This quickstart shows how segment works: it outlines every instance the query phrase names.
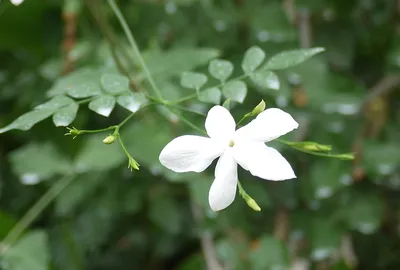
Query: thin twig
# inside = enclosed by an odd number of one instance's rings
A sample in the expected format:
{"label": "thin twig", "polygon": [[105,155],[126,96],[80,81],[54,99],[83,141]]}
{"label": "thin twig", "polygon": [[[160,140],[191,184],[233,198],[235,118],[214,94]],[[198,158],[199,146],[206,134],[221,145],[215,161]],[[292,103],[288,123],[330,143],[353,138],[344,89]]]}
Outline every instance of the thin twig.
{"label": "thin twig", "polygon": [[400,74],[392,74],[386,76],[379,81],[376,85],[371,88],[368,94],[364,99],[361,106],[360,107],[360,111],[361,113],[370,102],[378,97],[385,95],[396,89],[396,88],[400,86]]}
{"label": "thin twig", "polygon": [[139,50],[139,48],[129,27],[126,21],[116,3],[115,0],[108,0],[108,2],[111,8],[118,19],[132,48],[144,72],[149,83],[159,99],[163,101],[162,95],[160,90],[157,86]]}
{"label": "thin twig", "polygon": [[27,228],[42,212],[71,182],[75,177],[72,175],[65,175],[64,177],[54,184],[29,210],[18,222],[8,234],[4,239],[4,240],[1,244],[0,254],[5,254],[9,249],[17,240],[18,238]]}
{"label": "thin twig", "polygon": [[[208,231],[202,230],[199,235],[202,251],[206,264],[207,270],[222,270],[223,268],[219,262],[216,256],[216,250],[215,245],[212,234]],[[203,222],[204,218],[203,209],[192,200],[191,205],[192,213],[197,226],[200,227]]]}

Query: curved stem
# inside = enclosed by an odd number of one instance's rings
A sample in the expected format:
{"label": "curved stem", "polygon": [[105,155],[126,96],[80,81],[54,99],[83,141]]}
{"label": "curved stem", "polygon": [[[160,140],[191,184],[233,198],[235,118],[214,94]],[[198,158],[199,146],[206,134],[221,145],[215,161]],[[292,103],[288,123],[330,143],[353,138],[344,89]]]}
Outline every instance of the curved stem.
{"label": "curved stem", "polygon": [[158,97],[159,99],[163,100],[161,92],[157,86],[149,71],[143,58],[140,52],[137,44],[130,29],[121,12],[117,5],[116,6],[115,0],[108,0],[108,3],[118,19],[133,50],[136,55],[143,70],[151,86]]}
{"label": "curved stem", "polygon": [[74,175],[66,175],[56,183],[35,203],[29,210],[19,221],[7,235],[2,243],[5,247],[0,251],[3,255],[8,251],[11,246],[15,243],[18,238],[26,229],[39,215],[64,189],[74,179]]}

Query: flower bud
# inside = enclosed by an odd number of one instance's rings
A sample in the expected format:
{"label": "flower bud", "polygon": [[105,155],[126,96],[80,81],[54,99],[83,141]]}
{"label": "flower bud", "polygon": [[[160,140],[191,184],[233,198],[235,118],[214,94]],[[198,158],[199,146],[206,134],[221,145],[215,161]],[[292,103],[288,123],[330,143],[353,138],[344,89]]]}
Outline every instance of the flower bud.
{"label": "flower bud", "polygon": [[134,157],[129,157],[128,169],[129,167],[132,171],[132,169],[139,170],[139,166],[140,166],[135,159],[132,158]]}
{"label": "flower bud", "polygon": [[83,132],[79,130],[74,127],[71,128],[67,127],[68,132],[64,135],[68,136],[72,136],[74,140],[78,135],[79,135],[83,133]]}
{"label": "flower bud", "polygon": [[244,188],[240,188],[239,192],[242,197],[245,201],[247,205],[251,208],[256,211],[261,211],[261,209],[260,207],[255,200],[248,195],[243,189]]}
{"label": "flower bud", "polygon": [[110,144],[114,143],[116,139],[115,135],[110,135],[106,137],[103,141],[104,144]]}
{"label": "flower bud", "polygon": [[253,116],[257,115],[265,110],[266,105],[264,101],[265,100],[261,100],[261,102],[252,110],[251,115]]}
{"label": "flower bud", "polygon": [[248,206],[254,210],[257,211],[261,211],[261,208],[260,207],[255,200],[250,197],[247,197],[245,200]]}

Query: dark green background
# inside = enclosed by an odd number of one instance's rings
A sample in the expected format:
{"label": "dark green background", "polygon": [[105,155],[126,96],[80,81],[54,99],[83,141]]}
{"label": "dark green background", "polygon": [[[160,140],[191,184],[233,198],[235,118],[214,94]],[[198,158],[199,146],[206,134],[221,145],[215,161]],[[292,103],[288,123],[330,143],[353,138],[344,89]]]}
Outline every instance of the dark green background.
{"label": "dark green background", "polygon": [[[309,266],[295,269],[400,269],[400,142],[399,78],[400,74],[400,1],[330,0],[269,1],[253,0],[208,0],[130,1],[118,3],[164,96],[172,100],[192,94],[191,90],[179,87],[180,72],[191,70],[206,72],[208,61],[217,56],[235,63],[234,75],[240,75],[241,60],[248,47],[258,45],[269,56],[284,50],[311,47],[325,47],[327,51],[296,67],[278,72],[281,90],[262,89],[250,83],[245,103],[233,106],[232,111],[237,121],[263,98],[269,107],[278,106],[291,113],[300,122],[300,128],[288,138],[298,140],[310,140],[332,145],[337,153],[356,151],[355,161],[345,161],[308,155],[281,145],[276,145],[293,166],[298,178],[292,181],[272,182],[260,180],[243,171],[238,173],[244,188],[261,205],[262,213],[251,210],[239,196],[229,208],[217,214],[210,210],[207,202],[208,190],[213,178],[213,168],[201,174],[176,174],[161,168],[157,156],[164,145],[180,134],[196,134],[194,130],[154,107],[139,112],[121,131],[128,149],[141,165],[140,172],[127,170],[127,159],[117,144],[105,145],[101,142],[108,134],[85,135],[74,139],[63,136],[66,128],[55,128],[51,120],[45,120],[26,132],[14,130],[0,135],[0,240],[4,238],[12,227],[47,190],[64,176],[75,169],[77,177],[35,220],[17,243],[12,255],[1,259],[3,269],[18,270],[62,269],[206,269],[215,260],[228,269],[287,269],[302,262]],[[0,2],[0,127],[6,126],[22,114],[47,100],[46,92],[62,74],[83,67],[102,68],[113,64],[110,46],[130,56],[122,58],[132,76],[137,79],[134,90],[150,89],[118,23],[106,1],[87,1],[27,0],[16,8],[6,0]],[[129,112],[117,107],[108,119],[81,106],[73,125],[81,129],[98,129],[119,123]],[[211,105],[189,100],[182,105],[206,112]],[[182,114],[198,126],[203,127],[204,118],[186,112]],[[25,186],[27,172],[34,172],[39,183]],[[68,57],[64,58],[63,41],[73,45]],[[65,34],[65,28],[75,23],[76,27],[70,36]]]}

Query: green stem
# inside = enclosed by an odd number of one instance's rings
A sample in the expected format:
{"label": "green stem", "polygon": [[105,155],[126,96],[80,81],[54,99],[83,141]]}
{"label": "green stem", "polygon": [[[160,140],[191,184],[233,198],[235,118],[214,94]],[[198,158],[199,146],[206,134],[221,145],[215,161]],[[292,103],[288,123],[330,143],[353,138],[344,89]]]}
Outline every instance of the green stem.
{"label": "green stem", "polygon": [[126,147],[123,142],[123,140],[122,140],[120,135],[118,134],[117,133],[117,137],[122,149],[123,149],[123,150],[128,157],[129,158],[131,157],[130,153],[127,151]]}
{"label": "green stem", "polygon": [[115,0],[108,0],[108,3],[118,19],[124,31],[133,50],[136,55],[143,70],[151,86],[158,97],[159,99],[163,100],[161,92],[157,86],[149,71],[145,62],[140,52],[137,44],[130,29],[121,12],[117,5],[116,6]]}
{"label": "green stem", "polygon": [[83,134],[98,133],[107,131],[111,130],[115,130],[117,126],[113,125],[115,126],[110,126],[106,128],[94,130],[79,130],[80,135]]}
{"label": "green stem", "polygon": [[239,195],[243,196],[243,194],[247,194],[243,188],[239,180],[238,181]]}
{"label": "green stem", "polygon": [[170,104],[166,102],[166,103],[163,104],[163,105],[177,109],[183,111],[188,112],[199,115],[204,117],[207,116],[203,113],[193,110],[187,108],[182,106],[171,104]]}
{"label": "green stem", "polygon": [[309,150],[303,148],[297,147],[293,145],[289,142],[281,139],[277,139],[277,141],[281,143],[291,147],[294,149],[305,153],[314,155],[324,157],[336,158],[346,160],[350,160],[354,159],[354,154],[352,153],[338,154],[324,153],[320,152],[316,152]]}
{"label": "green stem", "polygon": [[192,123],[187,119],[183,116],[182,115],[178,115],[179,118],[186,124],[192,128],[196,130],[202,134],[208,136],[206,132],[202,129],[198,127]]}
{"label": "green stem", "polygon": [[243,116],[236,125],[236,127],[240,125],[243,121],[249,117],[251,116],[248,114],[247,114]]}
{"label": "green stem", "polygon": [[11,246],[15,243],[18,238],[26,229],[40,214],[64,189],[74,179],[74,175],[66,175],[56,183],[35,203],[29,210],[19,221],[8,234],[3,241],[4,249],[0,251],[5,254]]}

